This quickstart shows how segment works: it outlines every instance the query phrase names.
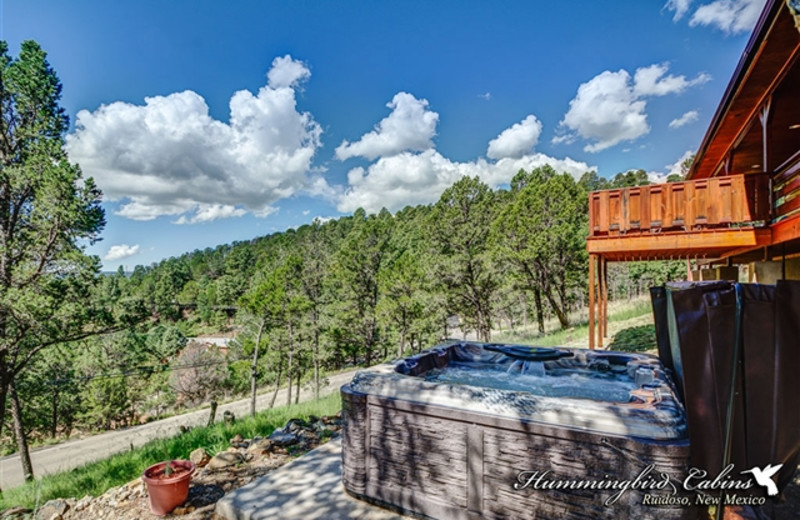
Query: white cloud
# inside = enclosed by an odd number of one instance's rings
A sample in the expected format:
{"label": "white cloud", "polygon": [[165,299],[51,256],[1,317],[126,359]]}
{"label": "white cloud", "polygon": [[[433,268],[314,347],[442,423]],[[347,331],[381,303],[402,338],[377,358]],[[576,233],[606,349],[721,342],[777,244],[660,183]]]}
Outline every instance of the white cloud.
{"label": "white cloud", "polygon": [[480,97],[486,100],[486,101],[490,101],[492,97],[491,93],[487,91],[487,92],[478,95],[478,97]]}
{"label": "white cloud", "polygon": [[437,201],[444,190],[464,176],[478,176],[493,188],[506,183],[521,169],[530,170],[548,163],[560,172],[565,171],[577,178],[585,172],[597,168],[569,158],[557,159],[538,153],[527,155],[517,158],[503,158],[495,162],[480,159],[469,162],[455,162],[443,157],[438,151],[430,149],[418,154],[406,152],[389,157],[382,158],[365,169],[360,167],[352,169],[348,174],[348,187],[340,197],[337,206],[338,211],[349,212],[361,207],[370,212],[378,212],[383,206],[392,211],[400,210],[407,205],[426,204]]}
{"label": "white cloud", "polygon": [[702,5],[694,12],[688,24],[693,27],[699,25],[715,27],[729,34],[734,34],[751,31],[755,25],[765,4],[765,0],[716,0],[710,3]]}
{"label": "white cloud", "polygon": [[203,97],[191,91],[145,98],[145,105],[116,102],[102,106],[93,112],[83,110],[78,113],[75,132],[67,136],[67,150],[71,160],[79,163],[86,175],[94,177],[107,199],[123,201],[117,214],[135,220],[149,220],[165,215],[185,215],[174,222],[205,222],[216,219],[240,216],[247,211],[263,216],[275,210],[270,204],[307,189],[319,193],[326,191],[326,181],[311,171],[311,161],[320,143],[321,128],[309,113],[297,111],[294,86],[311,74],[303,64],[287,56],[275,59],[269,74],[269,86],[264,86],[255,95],[245,89],[234,93],[230,101],[230,121],[226,123],[213,119]]}
{"label": "white cloud", "polygon": [[687,150],[676,162],[665,166],[666,170],[665,172],[648,172],[648,179],[653,183],[664,183],[669,176],[669,175],[676,174],[681,175],[685,172],[682,171],[682,166],[684,162],[695,154],[695,150]]}
{"label": "white cloud", "polygon": [[706,74],[700,74],[692,80],[687,80],[685,76],[666,75],[668,68],[668,64],[658,64],[637,69],[633,77],[624,69],[615,72],[605,71],[579,86],[577,95],[570,103],[569,109],[560,123],[560,135],[552,139],[554,144],[573,141],[577,136],[592,142],[583,148],[588,152],[598,152],[626,141],[633,141],[650,132],[650,127],[647,121],[645,97],[680,93],[693,86],[707,82],[711,78]]}
{"label": "white cloud", "polygon": [[133,256],[139,253],[140,245],[138,244],[131,246],[124,244],[118,244],[110,247],[104,258],[107,261],[114,261],[119,260]]}
{"label": "white cloud", "polygon": [[597,152],[615,145],[623,141],[631,141],[648,133],[650,129],[645,112],[646,102],[636,98],[633,92],[630,74],[624,70],[615,72],[605,71],[579,86],[577,95],[570,103],[570,107],[560,124],[576,133],[582,138],[597,141],[593,144],[585,145],[584,150],[590,152]]}
{"label": "white cloud", "polygon": [[272,61],[272,66],[267,75],[269,87],[276,89],[289,87],[290,88],[296,87],[303,81],[307,80],[311,74],[306,64],[298,60],[295,60],[288,54],[283,57],[277,57]]}
{"label": "white cloud", "polygon": [[[560,172],[565,171],[577,178],[587,171],[597,168],[569,158],[556,159],[540,153],[532,152],[543,127],[534,115],[530,115],[503,131],[489,143],[487,156],[496,161],[488,161],[483,158],[466,162],[456,162],[444,157],[431,145],[418,153],[405,149],[397,153],[393,147],[385,154],[377,153],[378,160],[366,167],[355,167],[348,172],[346,188],[339,188],[338,193],[326,193],[337,201],[337,209],[342,212],[349,212],[363,207],[367,212],[377,212],[384,207],[394,212],[408,205],[427,204],[437,201],[443,191],[464,176],[477,177],[493,188],[510,182],[511,178],[522,169],[529,170],[548,164]],[[438,115],[427,110],[427,101],[425,113],[436,116],[430,122],[427,135],[434,136]],[[393,116],[389,116],[376,127],[376,131],[364,137],[384,134],[384,123]]]}
{"label": "white cloud", "polygon": [[681,19],[684,15],[688,11],[691,0],[668,0],[664,7],[668,10],[674,11],[673,21],[677,21]]}
{"label": "white cloud", "polygon": [[708,82],[712,78],[708,74],[702,73],[692,80],[687,80],[684,75],[677,76],[669,75],[664,77],[669,67],[667,63],[663,64],[655,64],[648,67],[643,67],[636,70],[634,77],[634,95],[638,97],[649,96],[647,95],[660,96],[676,93],[681,93],[690,87]]}
{"label": "white cloud", "polygon": [[529,153],[537,143],[542,130],[542,123],[533,115],[528,115],[525,119],[500,133],[497,137],[489,142],[487,153],[488,157],[494,159],[500,159],[508,157],[517,158]]}
{"label": "white cloud", "polygon": [[692,110],[687,112],[680,117],[672,120],[669,124],[670,128],[676,129],[698,120],[699,114],[696,110]]}
{"label": "white cloud", "polygon": [[[208,222],[220,219],[239,217],[244,215],[248,212],[241,208],[237,208],[233,205],[211,204],[201,204],[197,207],[195,215],[188,219],[184,214],[173,223],[178,224],[191,224]],[[267,215],[274,212],[274,208],[269,208]]]}
{"label": "white cloud", "polygon": [[360,140],[352,143],[345,140],[335,151],[337,159],[345,160],[351,157],[360,156],[372,160],[378,157],[386,157],[406,151],[423,151],[433,147],[432,139],[436,134],[436,127],[439,117],[438,113],[428,110],[428,101],[424,99],[418,99],[406,92],[399,92],[394,97],[392,101],[386,105],[392,112],[377,124],[373,131],[363,135]]}
{"label": "white cloud", "polygon": [[682,155],[676,162],[672,164],[666,165],[668,171],[667,175],[674,174],[683,174],[682,169],[683,163],[688,159],[694,156],[696,152],[693,150],[686,150]]}

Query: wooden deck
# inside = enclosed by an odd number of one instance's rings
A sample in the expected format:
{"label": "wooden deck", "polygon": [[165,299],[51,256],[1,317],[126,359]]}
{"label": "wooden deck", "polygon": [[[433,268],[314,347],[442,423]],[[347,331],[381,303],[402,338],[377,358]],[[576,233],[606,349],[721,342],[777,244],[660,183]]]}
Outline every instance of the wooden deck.
{"label": "wooden deck", "polygon": [[738,175],[673,183],[633,187],[592,192],[589,197],[590,234],[587,243],[588,253],[602,255],[607,261],[660,259],[717,256],[729,251],[768,245],[771,239],[768,228],[771,212],[771,199],[768,174]]}

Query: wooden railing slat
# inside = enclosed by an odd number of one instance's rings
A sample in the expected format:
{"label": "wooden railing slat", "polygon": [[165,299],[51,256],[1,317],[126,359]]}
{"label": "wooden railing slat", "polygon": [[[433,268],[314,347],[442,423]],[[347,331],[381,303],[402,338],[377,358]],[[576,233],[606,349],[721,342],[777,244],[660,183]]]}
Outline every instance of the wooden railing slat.
{"label": "wooden railing slat", "polygon": [[[769,179],[767,175],[735,175],[724,177],[599,191],[590,193],[590,236],[614,235],[628,233],[647,233],[665,230],[691,230],[768,220],[771,214],[769,206]],[[800,208],[800,196],[790,207],[787,202],[778,208],[777,215]],[[797,181],[789,193],[800,192],[800,176]]]}

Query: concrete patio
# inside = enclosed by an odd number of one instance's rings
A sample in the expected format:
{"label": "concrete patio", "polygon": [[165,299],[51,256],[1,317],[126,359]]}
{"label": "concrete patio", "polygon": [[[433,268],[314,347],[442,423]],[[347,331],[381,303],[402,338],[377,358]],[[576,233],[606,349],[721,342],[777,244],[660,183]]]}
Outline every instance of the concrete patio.
{"label": "concrete patio", "polygon": [[374,507],[354,499],[345,493],[341,481],[341,438],[329,442],[263,477],[224,496],[216,505],[215,514],[224,520],[263,520],[269,519],[336,520],[352,519],[371,520],[401,520],[409,518],[378,507]]}

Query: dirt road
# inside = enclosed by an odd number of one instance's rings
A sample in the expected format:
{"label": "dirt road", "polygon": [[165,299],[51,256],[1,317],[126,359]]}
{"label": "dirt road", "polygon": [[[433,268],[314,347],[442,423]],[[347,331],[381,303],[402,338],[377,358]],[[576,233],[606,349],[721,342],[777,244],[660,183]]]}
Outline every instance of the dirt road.
{"label": "dirt road", "polygon": [[[203,426],[208,422],[209,409],[205,408],[200,410],[134,427],[104,433],[77,440],[72,440],[56,445],[37,449],[31,452],[34,474],[40,476],[70,470],[90,462],[102,459],[134,447],[138,447],[153,439],[171,437],[179,433],[181,426]],[[5,489],[21,485],[24,480],[18,455],[12,455],[0,459],[0,488]],[[249,414],[250,402],[249,398],[218,406],[216,415],[217,421],[222,420],[224,411],[230,410],[238,417],[244,417]],[[338,390],[340,386],[351,380],[355,370],[327,377],[327,384],[321,390],[322,395],[326,395]],[[257,411],[267,408],[272,392],[257,396]],[[313,389],[301,388],[300,401],[306,401],[313,398]],[[276,405],[286,404],[286,389],[281,389],[277,396]]]}

